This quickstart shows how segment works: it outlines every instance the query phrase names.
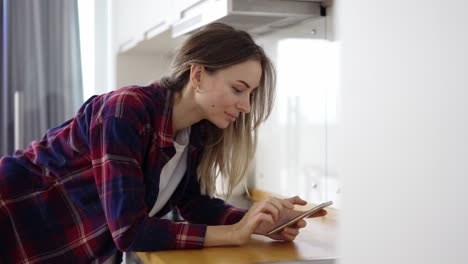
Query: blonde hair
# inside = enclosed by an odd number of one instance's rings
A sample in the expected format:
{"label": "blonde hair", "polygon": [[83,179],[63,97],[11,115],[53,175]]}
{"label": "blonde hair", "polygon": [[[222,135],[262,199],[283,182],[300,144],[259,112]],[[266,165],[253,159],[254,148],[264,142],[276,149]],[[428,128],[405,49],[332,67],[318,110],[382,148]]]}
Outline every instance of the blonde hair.
{"label": "blonde hair", "polygon": [[227,196],[231,196],[233,188],[238,185],[247,174],[254,160],[257,141],[257,129],[261,123],[267,119],[272,110],[275,93],[276,81],[276,73],[273,65],[262,48],[255,43],[250,35],[244,31],[237,30],[230,26],[220,23],[213,23],[206,26],[186,40],[173,61],[170,75],[162,78],[160,82],[161,86],[178,92],[182,90],[189,81],[191,65],[196,63],[204,66],[207,71],[211,73],[248,60],[256,60],[260,62],[262,69],[262,74],[259,86],[251,95],[251,113],[241,113],[236,121],[232,123],[225,129],[220,129],[213,125],[209,126],[207,138],[208,143],[204,146],[204,150],[197,169],[202,194],[213,196],[216,191],[216,179],[220,176],[227,185]]}

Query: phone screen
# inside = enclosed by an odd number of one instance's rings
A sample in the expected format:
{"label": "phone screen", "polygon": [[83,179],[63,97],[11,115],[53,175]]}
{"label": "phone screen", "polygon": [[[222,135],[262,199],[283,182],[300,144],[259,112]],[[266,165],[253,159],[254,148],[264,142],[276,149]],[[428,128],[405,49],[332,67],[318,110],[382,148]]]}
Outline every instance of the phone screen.
{"label": "phone screen", "polygon": [[327,202],[323,203],[309,210],[308,210],[301,214],[293,218],[286,221],[286,222],[279,225],[267,233],[267,235],[270,235],[279,231],[286,227],[294,224],[300,220],[306,217],[314,214],[318,212],[328,206],[332,205],[333,204],[332,200]]}

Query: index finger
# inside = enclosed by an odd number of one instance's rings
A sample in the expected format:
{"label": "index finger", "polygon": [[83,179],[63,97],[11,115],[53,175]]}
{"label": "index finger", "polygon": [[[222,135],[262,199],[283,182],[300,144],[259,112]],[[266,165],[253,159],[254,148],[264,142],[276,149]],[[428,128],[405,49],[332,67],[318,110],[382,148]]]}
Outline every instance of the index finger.
{"label": "index finger", "polygon": [[284,199],[282,199],[270,197],[270,199],[268,199],[269,202],[273,204],[279,209],[285,208],[292,209],[294,208],[294,205],[288,201]]}
{"label": "index finger", "polygon": [[298,196],[295,196],[287,199],[284,200],[286,200],[292,204],[295,205],[295,204],[300,205],[306,205],[307,203],[308,202],[302,199]]}

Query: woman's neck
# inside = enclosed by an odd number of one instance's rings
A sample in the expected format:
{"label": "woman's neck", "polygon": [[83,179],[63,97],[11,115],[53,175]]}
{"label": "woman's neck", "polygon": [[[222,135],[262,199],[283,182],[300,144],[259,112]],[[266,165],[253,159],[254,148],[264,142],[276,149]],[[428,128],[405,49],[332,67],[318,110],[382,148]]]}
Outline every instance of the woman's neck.
{"label": "woman's neck", "polygon": [[186,87],[181,92],[175,93],[173,101],[173,112],[172,116],[173,128],[173,137],[181,130],[194,124],[198,122],[202,119],[202,115],[198,107],[195,103],[194,98],[194,90]]}

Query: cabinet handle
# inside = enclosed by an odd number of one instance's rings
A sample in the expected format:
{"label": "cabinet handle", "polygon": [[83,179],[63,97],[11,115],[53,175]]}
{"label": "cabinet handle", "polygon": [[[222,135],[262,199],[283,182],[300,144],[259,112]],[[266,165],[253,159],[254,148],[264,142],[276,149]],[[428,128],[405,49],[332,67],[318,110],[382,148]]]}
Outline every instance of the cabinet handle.
{"label": "cabinet handle", "polygon": [[161,28],[161,27],[165,25],[166,23],[165,21],[161,21],[154,26],[150,28],[144,32],[144,39],[147,40],[157,35],[162,31]]}
{"label": "cabinet handle", "polygon": [[127,51],[129,49],[134,46],[135,42],[135,40],[134,39],[130,39],[122,43],[119,47],[119,53]]}
{"label": "cabinet handle", "polygon": [[183,9],[180,13],[182,18],[184,18],[186,13],[187,13],[187,11],[202,3],[203,2],[207,1],[205,0],[200,0],[196,2],[186,8]]}

